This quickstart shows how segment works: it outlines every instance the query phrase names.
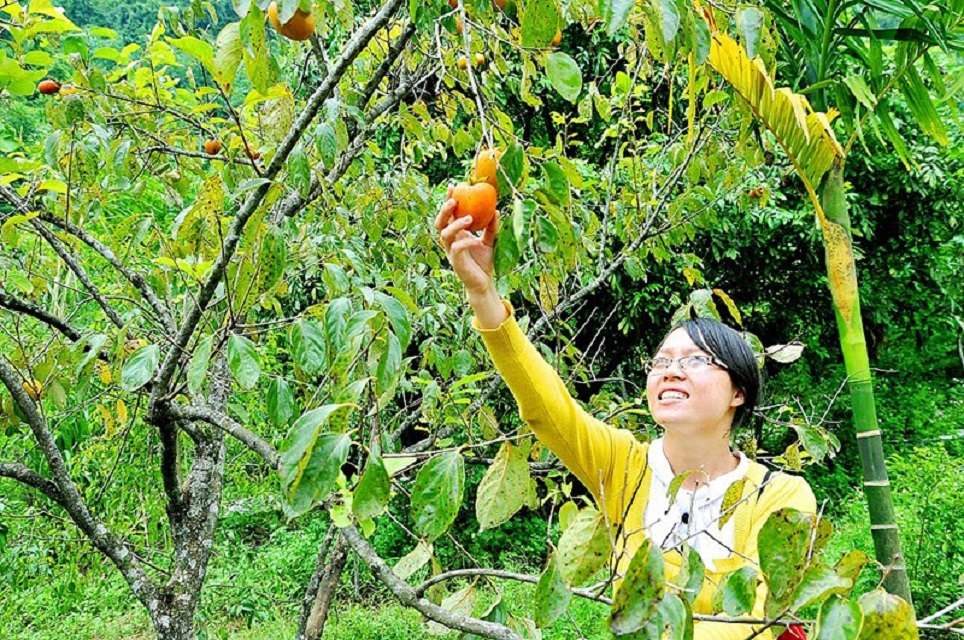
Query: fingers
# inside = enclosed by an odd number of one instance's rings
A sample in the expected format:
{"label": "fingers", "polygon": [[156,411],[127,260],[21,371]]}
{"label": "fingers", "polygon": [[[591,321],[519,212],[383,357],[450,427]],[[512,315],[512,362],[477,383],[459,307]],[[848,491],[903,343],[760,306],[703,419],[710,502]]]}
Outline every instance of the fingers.
{"label": "fingers", "polygon": [[441,231],[440,235],[443,247],[448,249],[452,243],[460,234],[465,233],[465,229],[471,224],[472,220],[471,216],[463,216],[452,221]]}
{"label": "fingers", "polygon": [[456,204],[455,200],[449,198],[441,206],[435,220],[435,227],[440,230],[447,225],[454,211]]}
{"label": "fingers", "polygon": [[470,235],[469,237],[465,237],[453,242],[449,250],[449,257],[454,260],[459,253],[477,246],[481,245],[482,241],[479,237]]}
{"label": "fingers", "polygon": [[498,210],[495,215],[485,229],[482,238],[482,243],[490,247],[494,247],[497,234],[498,234],[500,224],[499,219]]}

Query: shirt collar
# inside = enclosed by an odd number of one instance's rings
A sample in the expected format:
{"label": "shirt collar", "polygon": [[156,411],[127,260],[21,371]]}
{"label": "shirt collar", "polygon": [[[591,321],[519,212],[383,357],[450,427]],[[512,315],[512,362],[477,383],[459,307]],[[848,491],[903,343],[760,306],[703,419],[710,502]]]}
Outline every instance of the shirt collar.
{"label": "shirt collar", "polygon": [[[659,437],[651,442],[648,449],[647,459],[655,479],[661,483],[664,487],[668,487],[675,475],[665,453],[663,443],[663,437]],[[740,450],[735,452],[740,460],[736,468],[712,480],[708,485],[714,494],[725,491],[732,483],[745,475],[749,465],[749,460]]]}

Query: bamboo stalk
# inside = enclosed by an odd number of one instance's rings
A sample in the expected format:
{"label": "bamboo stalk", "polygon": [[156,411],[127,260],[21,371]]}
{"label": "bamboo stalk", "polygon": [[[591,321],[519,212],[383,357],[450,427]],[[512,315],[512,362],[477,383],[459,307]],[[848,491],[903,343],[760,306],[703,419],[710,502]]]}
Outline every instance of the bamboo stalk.
{"label": "bamboo stalk", "polygon": [[884,567],[883,584],[886,590],[912,603],[909,581],[900,542],[882,444],[881,430],[877,418],[872,378],[862,320],[848,209],[843,190],[843,162],[835,165],[827,174],[822,185],[820,202],[814,202],[822,231],[829,281],[851,398],[854,424],[863,471],[863,491],[867,501],[876,558]]}

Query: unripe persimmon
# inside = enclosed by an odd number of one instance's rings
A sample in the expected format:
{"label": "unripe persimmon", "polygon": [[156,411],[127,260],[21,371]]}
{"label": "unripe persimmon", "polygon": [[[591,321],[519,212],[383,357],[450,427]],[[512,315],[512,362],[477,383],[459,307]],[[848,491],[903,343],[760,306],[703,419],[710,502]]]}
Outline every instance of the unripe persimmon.
{"label": "unripe persimmon", "polygon": [[498,197],[497,190],[491,185],[486,182],[482,182],[475,184],[470,184],[462,182],[455,186],[452,190],[451,197],[457,202],[453,214],[457,218],[468,215],[472,216],[472,223],[466,228],[472,231],[479,231],[485,229],[496,215],[496,206]]}
{"label": "unripe persimmon", "polygon": [[485,64],[486,60],[485,56],[481,53],[475,53],[473,57],[473,62],[475,66],[480,66]]}
{"label": "unripe persimmon", "polygon": [[206,154],[211,155],[217,155],[220,151],[222,147],[221,142],[216,139],[209,139],[204,142],[204,150]]}
{"label": "unripe persimmon", "polygon": [[276,2],[271,2],[268,7],[267,12],[268,19],[274,28],[282,35],[292,40],[299,41],[308,40],[315,31],[315,21],[312,14],[302,11],[299,7],[291,18],[283,24],[280,22],[278,6]]}
{"label": "unripe persimmon", "polygon": [[497,148],[491,149],[487,148],[480,151],[476,158],[474,167],[472,173],[472,183],[486,182],[498,190],[498,183],[497,176],[499,159],[501,155],[501,151]]}
{"label": "unripe persimmon", "polygon": [[561,43],[562,39],[562,34],[561,30],[557,28],[556,33],[551,41],[551,46],[557,46]]}
{"label": "unripe persimmon", "polygon": [[58,93],[61,87],[59,83],[50,79],[45,79],[38,83],[37,88],[41,94],[49,95]]}

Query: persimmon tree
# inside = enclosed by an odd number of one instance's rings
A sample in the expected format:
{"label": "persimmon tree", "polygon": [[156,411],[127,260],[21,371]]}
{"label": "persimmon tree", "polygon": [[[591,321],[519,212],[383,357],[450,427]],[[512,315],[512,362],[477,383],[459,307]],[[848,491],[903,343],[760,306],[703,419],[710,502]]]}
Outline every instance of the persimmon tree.
{"label": "persimmon tree", "polygon": [[[574,3],[538,2],[280,2],[274,6],[279,26],[300,18],[297,39],[266,21],[267,2],[237,0],[234,14],[205,23],[203,2],[184,13],[165,12],[144,43],[120,43],[107,27],[80,29],[47,0],[1,5],[0,86],[4,99],[42,100],[49,132],[41,146],[25,145],[0,160],[2,411],[0,476],[24,485],[56,505],[121,574],[163,639],[191,639],[223,498],[227,452],[249,450],[261,474],[276,476],[289,519],[324,509],[333,523],[304,591],[299,638],[320,638],[347,555],[356,554],[401,602],[422,612],[432,628],[494,638],[532,637],[563,613],[573,594],[611,606],[614,634],[692,634],[691,596],[703,577],[694,552],[685,575],[664,588],[662,555],[644,545],[625,576],[612,575],[607,561],[622,532],[610,530],[591,506],[573,501],[564,471],[498,398],[500,386],[471,330],[462,292],[434,244],[431,220],[448,183],[464,178],[479,149],[496,149],[502,228],[495,253],[499,288],[518,297],[522,327],[564,376],[589,378],[592,368],[571,338],[584,330],[602,333],[614,313],[580,315],[593,293],[609,285],[618,269],[642,281],[648,263],[674,258],[674,249],[718,220],[733,191],[745,191],[758,154],[745,107],[714,72],[708,14],[683,1]],[[770,587],[765,627],[810,621],[827,637],[864,638],[883,625],[914,638],[918,630],[909,603],[883,592],[851,593],[867,557],[855,552],[831,567],[818,554],[830,531],[823,518],[786,511],[765,525],[758,566],[731,575],[720,588],[718,615],[694,617],[745,621],[761,579]],[[541,577],[476,566],[442,567],[432,550],[465,505],[465,465],[486,465],[474,510],[481,528],[497,527],[526,507],[556,515],[564,532]],[[166,513],[164,557],[145,557],[131,510],[102,511],[98,497],[110,487],[121,450],[140,445],[157,481],[145,494]],[[839,444],[825,425],[795,415],[784,422],[800,439],[777,459],[792,468],[830,456]],[[411,551],[394,565],[379,555],[367,536],[392,514],[391,496],[407,501]],[[694,290],[677,314],[725,316],[742,327],[738,304],[706,282],[695,265],[680,265]],[[505,579],[537,583],[531,618],[510,616],[499,601],[479,612],[476,593]],[[592,398],[589,409],[617,426],[639,430],[645,423],[640,399],[609,392]],[[765,345],[745,332],[760,357],[789,363],[800,345]],[[721,518],[761,487],[734,486]],[[61,84],[56,94],[35,95],[36,84],[51,75]],[[614,601],[606,591],[615,578],[625,582]]]}

